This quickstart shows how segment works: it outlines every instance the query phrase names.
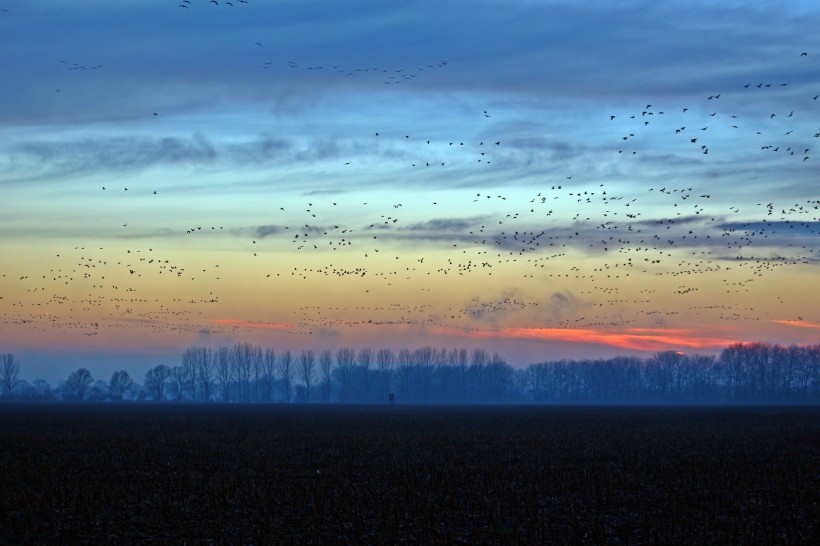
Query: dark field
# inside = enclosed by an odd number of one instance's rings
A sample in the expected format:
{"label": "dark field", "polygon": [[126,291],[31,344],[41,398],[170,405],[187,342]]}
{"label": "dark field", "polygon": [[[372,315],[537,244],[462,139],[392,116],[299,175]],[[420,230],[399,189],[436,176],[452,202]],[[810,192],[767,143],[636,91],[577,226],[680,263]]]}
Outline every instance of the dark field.
{"label": "dark field", "polygon": [[0,406],[0,543],[116,543],[237,544],[294,543],[335,544],[455,543],[608,544],[817,544],[818,538],[820,471],[820,409],[662,408],[413,408],[331,407],[87,405]]}

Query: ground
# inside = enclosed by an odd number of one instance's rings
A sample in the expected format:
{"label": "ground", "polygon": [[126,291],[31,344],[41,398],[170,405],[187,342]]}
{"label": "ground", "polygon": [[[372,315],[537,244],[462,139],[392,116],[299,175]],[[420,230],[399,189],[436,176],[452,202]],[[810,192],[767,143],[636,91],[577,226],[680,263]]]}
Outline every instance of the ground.
{"label": "ground", "polygon": [[808,544],[817,539],[820,424],[819,408],[451,407],[108,405],[0,405],[0,543],[115,543],[260,544],[264,543],[341,544],[526,544]]}

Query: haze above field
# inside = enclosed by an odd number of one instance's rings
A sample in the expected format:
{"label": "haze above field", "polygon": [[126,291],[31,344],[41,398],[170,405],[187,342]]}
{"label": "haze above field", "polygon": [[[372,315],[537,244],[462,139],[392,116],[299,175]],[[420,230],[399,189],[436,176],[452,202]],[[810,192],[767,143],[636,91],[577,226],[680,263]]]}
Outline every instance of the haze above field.
{"label": "haze above field", "polygon": [[101,371],[176,362],[190,344],[216,346],[245,341],[292,350],[350,347],[480,347],[499,352],[512,363],[675,350],[713,354],[733,342],[816,343],[820,329],[818,281],[820,86],[820,8],[813,2],[625,2],[431,1],[151,1],[129,2],[2,0],[0,23],[0,351],[16,353],[29,377],[62,378],[82,364]]}

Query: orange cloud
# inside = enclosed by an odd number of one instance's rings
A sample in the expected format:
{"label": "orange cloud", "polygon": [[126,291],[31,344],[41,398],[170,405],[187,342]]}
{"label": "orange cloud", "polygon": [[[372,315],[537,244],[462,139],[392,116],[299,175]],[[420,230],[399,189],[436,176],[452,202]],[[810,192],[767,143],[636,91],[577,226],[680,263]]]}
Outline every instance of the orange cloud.
{"label": "orange cloud", "polygon": [[804,328],[820,329],[820,324],[812,323],[800,320],[774,320],[771,322],[775,323]]}
{"label": "orange cloud", "polygon": [[684,329],[660,329],[630,328],[621,331],[582,329],[538,328],[502,328],[491,330],[476,330],[438,329],[437,333],[483,339],[493,338],[524,339],[600,344],[625,349],[645,351],[655,351],[674,350],[683,347],[694,349],[716,349],[739,342],[738,340],[709,337],[701,335],[697,331]]}
{"label": "orange cloud", "polygon": [[240,328],[251,328],[264,329],[283,330],[292,328],[292,324],[286,323],[254,322],[234,319],[233,319],[213,319],[209,322],[224,326],[230,326]]}

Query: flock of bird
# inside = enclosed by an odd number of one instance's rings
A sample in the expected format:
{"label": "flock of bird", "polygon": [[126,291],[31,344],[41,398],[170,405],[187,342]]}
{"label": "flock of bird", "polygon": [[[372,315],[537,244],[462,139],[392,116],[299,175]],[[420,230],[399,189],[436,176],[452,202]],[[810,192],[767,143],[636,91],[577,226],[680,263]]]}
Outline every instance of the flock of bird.
{"label": "flock of bird", "polygon": [[[309,196],[301,204],[274,207],[268,224],[226,227],[205,217],[197,225],[168,223],[169,237],[165,242],[133,234],[133,246],[123,247],[134,225],[121,222],[122,237],[112,247],[90,240],[62,249],[52,257],[53,267],[10,278],[2,272],[0,328],[19,327],[38,332],[92,335],[123,328],[150,338],[162,333],[199,335],[265,328],[265,323],[213,321],[219,310],[243,286],[267,301],[267,311],[287,335],[321,335],[341,328],[434,327],[479,331],[511,317],[525,317],[552,328],[621,328],[639,324],[665,325],[681,312],[724,320],[752,320],[760,312],[743,301],[756,282],[781,270],[819,263],[820,199],[763,201],[741,215],[738,207],[711,203],[722,190],[711,183],[676,185],[673,173],[664,184],[628,191],[616,182],[584,179],[584,174],[568,172],[553,176],[532,191],[471,189],[449,192],[446,198],[393,195],[392,203],[356,200],[348,195]],[[755,115],[733,103],[726,111],[727,90],[703,97],[704,104],[657,107],[649,102],[631,112],[607,114],[613,133],[613,152],[638,160],[660,148],[707,162],[727,145],[736,148],[757,139],[753,152],[778,153],[813,169],[812,149],[820,130],[806,131],[806,118],[818,122],[818,94],[811,94],[781,110]],[[435,139],[374,127],[370,139],[407,151],[407,167],[466,168],[515,161],[504,133],[488,138]],[[447,68],[448,62],[401,68],[347,67],[331,64],[310,65],[272,60],[262,68],[353,77],[377,75],[388,83],[410,83],[425,72]],[[295,296],[309,294],[317,286],[327,286],[362,300],[360,305],[334,303],[294,306]],[[743,84],[747,104],[759,93],[783,93],[789,82]],[[197,2],[182,0],[179,8],[234,8],[248,0]],[[240,257],[218,261],[216,253],[190,253],[187,249],[217,248],[227,240]],[[459,302],[447,296],[468,280],[485,293]],[[162,190],[121,187],[120,194],[146,193],[161,201]],[[71,71],[101,70],[102,66],[60,61]],[[357,168],[355,158],[340,162],[338,177]],[[718,291],[730,296],[725,304],[705,303],[699,292],[710,302]],[[494,114],[483,108],[475,118],[488,120]],[[283,319],[277,297],[289,312]]]}
{"label": "flock of bird", "polygon": [[[449,64],[445,59],[434,64],[412,67],[389,68],[383,67],[344,67],[336,64],[330,65],[316,65],[302,66],[294,61],[287,61],[287,66],[292,70],[302,70],[318,74],[331,73],[347,77],[360,77],[374,75],[385,78],[383,83],[387,85],[413,81],[424,74],[421,73],[443,68]],[[271,60],[263,62],[262,69],[270,69],[280,65],[279,61]],[[256,46],[263,47],[262,42],[255,42]]]}
{"label": "flock of bird", "polygon": [[[179,3],[179,8],[187,9],[193,6],[192,2],[189,0],[182,0],[180,4]],[[221,5],[225,7],[234,7],[234,3],[230,1],[223,0]],[[216,0],[208,0],[207,4],[212,4],[216,7],[220,7],[220,2]],[[238,4],[248,4],[250,0],[236,0]],[[206,2],[200,2],[204,4]]]}
{"label": "flock of bird", "polygon": [[[652,104],[648,104],[638,112],[630,113],[623,124],[624,128],[618,153],[637,154],[640,148],[623,147],[647,136],[652,139],[653,144],[657,144],[658,134],[654,127],[661,124],[670,138],[674,132],[676,141],[700,154],[709,155],[711,136],[717,130],[738,132],[742,136],[753,135],[759,142],[758,148],[763,151],[779,152],[806,162],[810,157],[811,139],[820,137],[820,128],[795,133],[795,127],[800,119],[800,113],[795,117],[795,111],[791,106],[788,111],[774,112],[756,116],[742,116],[732,112],[722,112],[718,106],[721,93],[707,96],[705,101],[712,101],[714,112],[699,116],[688,107],[678,107],[673,111],[654,110]],[[806,96],[797,107],[803,108],[803,114],[811,114],[820,93]],[[783,82],[772,89],[772,84],[761,84],[754,86],[747,84],[742,87],[747,90],[762,89],[769,93],[777,93],[789,84]],[[617,123],[621,121],[621,116],[611,114],[609,120]],[[750,97],[743,97],[745,103]],[[663,123],[659,122],[664,115]]]}

